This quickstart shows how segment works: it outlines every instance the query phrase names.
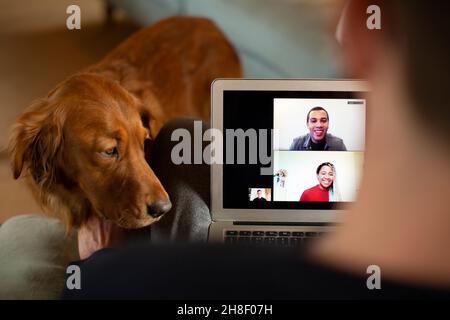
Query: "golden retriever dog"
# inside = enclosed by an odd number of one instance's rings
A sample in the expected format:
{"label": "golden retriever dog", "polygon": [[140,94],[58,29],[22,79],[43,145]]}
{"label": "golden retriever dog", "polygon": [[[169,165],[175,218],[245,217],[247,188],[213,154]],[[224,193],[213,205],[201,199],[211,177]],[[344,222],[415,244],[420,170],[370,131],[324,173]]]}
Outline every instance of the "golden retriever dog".
{"label": "golden retriever dog", "polygon": [[111,222],[122,228],[134,229],[150,225],[171,208],[169,196],[145,160],[145,145],[150,143],[168,120],[182,116],[196,116],[208,120],[210,111],[210,84],[217,77],[239,77],[241,73],[239,60],[232,46],[218,28],[210,21],[204,18],[186,17],[175,17],[163,20],[132,35],[98,63],[72,76],[59,84],[45,97],[34,102],[18,119],[12,131],[9,148],[14,179],[24,175],[28,177],[31,186],[39,202],[45,210],[63,219],[68,229],[81,227],[92,217]]}

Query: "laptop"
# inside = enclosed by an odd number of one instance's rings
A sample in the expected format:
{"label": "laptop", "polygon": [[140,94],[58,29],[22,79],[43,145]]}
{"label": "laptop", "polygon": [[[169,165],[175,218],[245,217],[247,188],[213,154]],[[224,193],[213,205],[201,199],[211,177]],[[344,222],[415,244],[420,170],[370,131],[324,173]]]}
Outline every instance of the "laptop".
{"label": "laptop", "polygon": [[212,85],[212,126],[219,137],[214,137],[211,170],[211,209],[212,219],[208,238],[210,242],[242,243],[290,246],[297,245],[335,229],[345,214],[347,206],[356,200],[361,179],[364,157],[366,129],[366,95],[369,86],[362,80],[240,79],[216,79]]}

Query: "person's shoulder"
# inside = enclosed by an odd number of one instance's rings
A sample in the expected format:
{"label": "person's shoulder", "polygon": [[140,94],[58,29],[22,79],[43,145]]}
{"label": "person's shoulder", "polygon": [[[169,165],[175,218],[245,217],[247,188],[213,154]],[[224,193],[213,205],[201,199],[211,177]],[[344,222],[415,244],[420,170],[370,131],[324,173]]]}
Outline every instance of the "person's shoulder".
{"label": "person's shoulder", "polygon": [[343,139],[328,133],[327,132],[327,138],[326,136],[328,146],[331,150],[342,151],[346,151],[346,148]]}
{"label": "person's shoulder", "polygon": [[318,187],[318,185],[316,185],[314,186],[309,188],[304,191],[307,192],[305,191],[311,192],[317,189]]}
{"label": "person's shoulder", "polygon": [[[449,290],[442,292],[432,291],[384,282],[382,290],[369,290],[366,285],[367,279],[321,264],[308,258],[306,251],[302,253],[302,248],[285,248],[253,247],[250,253],[246,246],[226,246],[215,244],[177,244],[157,245],[146,243],[132,246],[125,246],[95,254],[80,264],[83,290],[65,290],[62,299],[188,299],[244,299],[318,299],[322,298],[343,299],[418,298],[449,298]],[[233,284],[246,282],[258,284],[270,272],[278,269],[282,265],[284,271],[268,278],[264,285],[246,286],[237,291]],[[182,273],[177,261],[184,261]],[[118,273],[128,275],[125,277],[117,277]],[[214,277],[215,281],[203,281]],[[283,291],[276,290],[282,286]]]}
{"label": "person's shoulder", "polygon": [[309,135],[310,134],[304,134],[306,135],[302,135],[293,140],[301,141],[302,141],[302,142],[306,140]]}
{"label": "person's shoulder", "polygon": [[327,142],[330,141],[332,141],[336,143],[339,142],[343,143],[343,139],[336,136],[332,134],[328,133],[327,134]]}
{"label": "person's shoulder", "polygon": [[314,186],[303,191],[303,192],[300,198],[300,201],[308,201],[312,193],[314,193],[314,190],[318,187],[316,186],[318,185]]}
{"label": "person's shoulder", "polygon": [[306,135],[297,136],[299,137],[294,138],[292,143],[290,147],[290,150],[300,150],[302,147],[305,141],[305,140],[308,136],[308,134],[304,134]]}

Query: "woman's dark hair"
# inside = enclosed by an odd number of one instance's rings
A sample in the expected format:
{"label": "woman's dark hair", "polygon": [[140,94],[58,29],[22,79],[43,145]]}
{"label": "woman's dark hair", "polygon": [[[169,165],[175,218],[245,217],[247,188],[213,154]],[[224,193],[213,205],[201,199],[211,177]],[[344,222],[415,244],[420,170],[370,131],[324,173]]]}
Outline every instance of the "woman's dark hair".
{"label": "woman's dark hair", "polygon": [[319,174],[320,171],[323,166],[329,166],[334,172],[334,168],[335,168],[333,164],[329,162],[325,162],[321,164],[320,164],[317,169],[316,172],[316,174]]}
{"label": "woman's dark hair", "polygon": [[[329,162],[323,162],[325,163],[321,163],[317,168],[316,173],[318,175],[322,167],[327,166],[328,166],[332,169],[333,173],[335,172],[335,168],[333,164]],[[329,187],[328,189],[333,191],[334,189],[333,190],[334,184],[334,180]]]}

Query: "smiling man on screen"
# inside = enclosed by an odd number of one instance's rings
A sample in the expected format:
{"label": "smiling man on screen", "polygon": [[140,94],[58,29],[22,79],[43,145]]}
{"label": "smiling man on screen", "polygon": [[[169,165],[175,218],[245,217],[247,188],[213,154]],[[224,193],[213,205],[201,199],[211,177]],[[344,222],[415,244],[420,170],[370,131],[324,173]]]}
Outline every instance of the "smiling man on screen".
{"label": "smiling man on screen", "polygon": [[323,150],[328,151],[347,151],[344,143],[342,139],[327,133],[329,125],[329,116],[327,111],[322,107],[318,106],[311,109],[307,115],[307,126],[309,130],[308,134],[295,138],[290,147],[290,151],[299,150],[314,150],[319,151]]}

